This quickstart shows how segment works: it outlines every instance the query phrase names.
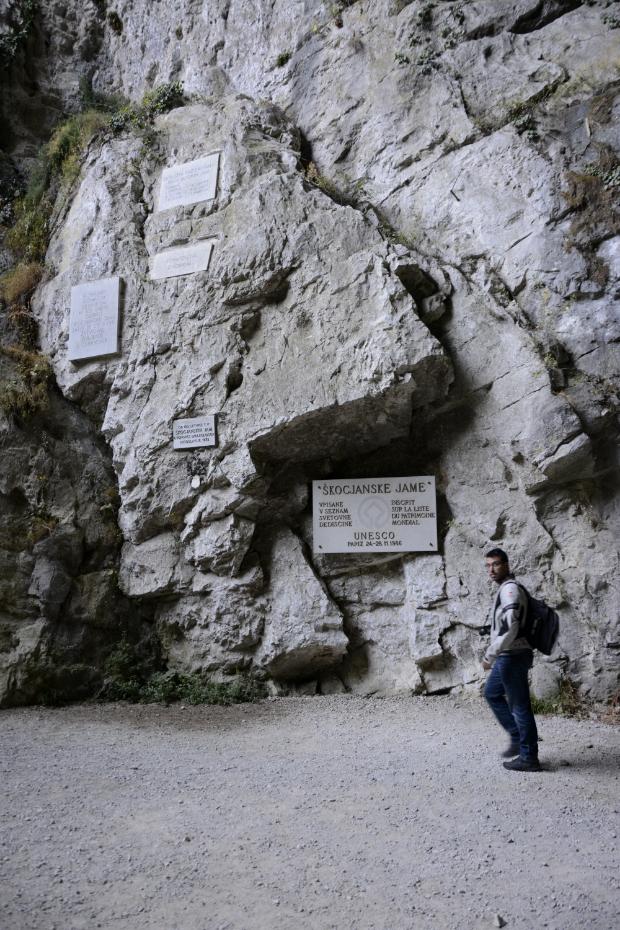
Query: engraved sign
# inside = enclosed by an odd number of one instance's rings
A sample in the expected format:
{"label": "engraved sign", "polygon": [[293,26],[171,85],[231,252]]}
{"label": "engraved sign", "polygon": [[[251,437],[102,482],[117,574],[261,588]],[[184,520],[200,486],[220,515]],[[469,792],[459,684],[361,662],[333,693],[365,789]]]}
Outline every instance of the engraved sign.
{"label": "engraved sign", "polygon": [[173,439],[174,449],[186,449],[216,446],[215,416],[205,416],[205,417],[182,419],[173,422]]}
{"label": "engraved sign", "polygon": [[118,353],[119,310],[119,301],[120,281],[119,276],[71,287],[71,300],[68,357],[71,361]]}
{"label": "engraved sign", "polygon": [[219,152],[172,168],[164,168],[161,184],[158,211],[178,206],[189,205],[208,200],[214,199],[216,194]]}
{"label": "engraved sign", "polygon": [[437,530],[435,480],[432,476],[401,478],[343,479],[313,481],[313,548],[316,553],[372,552],[398,551],[403,552],[437,552]]}
{"label": "engraved sign", "polygon": [[160,279],[175,276],[185,275],[207,270],[213,246],[211,242],[202,242],[192,246],[169,250],[155,255],[152,261],[151,278]]}

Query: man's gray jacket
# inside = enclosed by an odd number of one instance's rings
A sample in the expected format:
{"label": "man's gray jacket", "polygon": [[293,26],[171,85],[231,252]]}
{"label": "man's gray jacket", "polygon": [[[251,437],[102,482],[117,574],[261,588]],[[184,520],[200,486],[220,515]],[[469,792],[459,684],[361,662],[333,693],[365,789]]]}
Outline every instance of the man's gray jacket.
{"label": "man's gray jacket", "polygon": [[527,608],[527,596],[523,588],[515,583],[514,579],[508,578],[500,586],[495,598],[492,613],[491,636],[490,643],[484,658],[489,665],[493,665],[498,656],[503,653],[517,653],[532,648],[526,639],[520,635],[520,624],[525,619]]}

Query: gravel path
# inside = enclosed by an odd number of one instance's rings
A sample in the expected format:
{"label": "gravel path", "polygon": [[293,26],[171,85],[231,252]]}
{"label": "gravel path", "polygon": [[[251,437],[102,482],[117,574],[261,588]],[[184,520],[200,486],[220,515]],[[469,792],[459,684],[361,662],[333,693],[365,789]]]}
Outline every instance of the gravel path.
{"label": "gravel path", "polygon": [[482,702],[448,697],[384,699],[334,696],[281,698],[236,707],[76,706],[64,709],[16,709],[0,712],[3,820],[0,925],[4,930],[68,930],[72,928],[155,928],[159,930],[328,930],[403,930],[407,928],[492,928],[499,913],[510,930],[593,928],[612,930],[620,925],[620,729],[595,722],[543,717],[540,721],[542,774],[505,772],[498,757],[505,739]]}

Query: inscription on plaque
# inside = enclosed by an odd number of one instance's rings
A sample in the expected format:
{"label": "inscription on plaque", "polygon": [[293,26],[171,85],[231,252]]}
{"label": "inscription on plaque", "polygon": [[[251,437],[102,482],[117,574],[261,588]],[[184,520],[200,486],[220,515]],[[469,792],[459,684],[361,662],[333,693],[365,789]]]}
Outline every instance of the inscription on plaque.
{"label": "inscription on plaque", "polygon": [[205,417],[182,419],[173,422],[173,439],[174,449],[185,449],[205,447],[211,447],[216,445],[216,439],[215,416],[205,416]]}
{"label": "inscription on plaque", "polygon": [[432,476],[403,478],[344,479],[313,481],[313,547],[315,552],[328,553],[390,551],[409,552],[420,551],[437,552],[437,527],[435,481]]}
{"label": "inscription on plaque", "polygon": [[68,358],[73,361],[118,353],[119,311],[120,280],[118,276],[72,287],[71,294],[70,320]]}
{"label": "inscription on plaque", "polygon": [[215,198],[216,193],[219,158],[219,152],[172,168],[163,169],[158,208],[159,211],[177,206],[190,205]]}
{"label": "inscription on plaque", "polygon": [[151,278],[160,279],[176,276],[185,275],[207,270],[213,246],[211,242],[202,242],[195,245],[166,251],[154,256],[152,261]]}

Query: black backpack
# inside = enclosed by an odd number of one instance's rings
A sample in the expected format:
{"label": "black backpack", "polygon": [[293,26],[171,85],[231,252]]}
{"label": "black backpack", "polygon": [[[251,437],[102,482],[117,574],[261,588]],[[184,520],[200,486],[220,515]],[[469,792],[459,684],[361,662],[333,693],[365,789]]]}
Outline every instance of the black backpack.
{"label": "black backpack", "polygon": [[[530,646],[545,655],[551,655],[557,641],[559,633],[559,615],[541,600],[537,600],[530,595],[525,586],[511,578],[525,593],[527,598],[527,609],[525,618],[521,621],[520,630],[521,636],[527,640]],[[481,635],[489,635],[491,626],[484,626],[479,631]]]}
{"label": "black backpack", "polygon": [[559,617],[557,612],[540,600],[533,598],[522,583],[514,581],[526,594],[528,606],[525,618],[521,623],[521,635],[526,639],[533,649],[536,649],[546,656],[551,655],[557,641],[559,633]]}

